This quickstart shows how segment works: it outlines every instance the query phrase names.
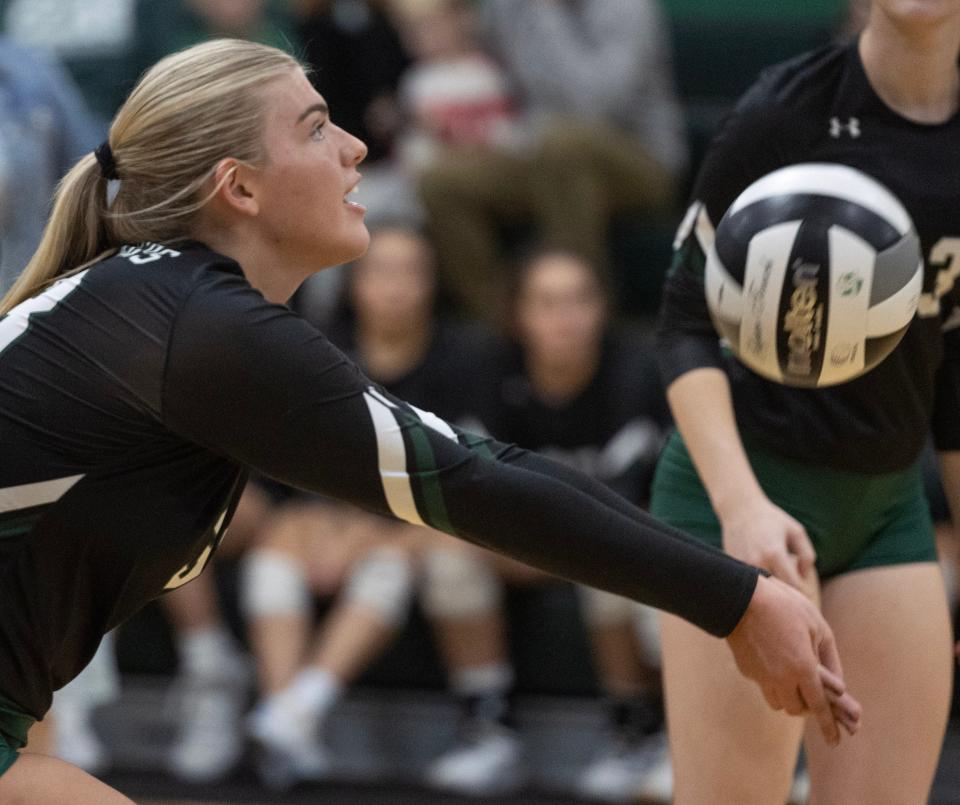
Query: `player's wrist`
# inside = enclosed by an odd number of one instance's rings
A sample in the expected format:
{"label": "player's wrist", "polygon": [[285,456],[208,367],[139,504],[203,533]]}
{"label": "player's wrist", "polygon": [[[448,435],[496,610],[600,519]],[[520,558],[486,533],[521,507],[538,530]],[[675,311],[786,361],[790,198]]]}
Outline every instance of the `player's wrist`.
{"label": "player's wrist", "polygon": [[722,526],[728,527],[745,517],[749,516],[749,512],[765,505],[768,501],[759,484],[754,481],[750,483],[738,483],[717,491],[711,498],[713,508]]}

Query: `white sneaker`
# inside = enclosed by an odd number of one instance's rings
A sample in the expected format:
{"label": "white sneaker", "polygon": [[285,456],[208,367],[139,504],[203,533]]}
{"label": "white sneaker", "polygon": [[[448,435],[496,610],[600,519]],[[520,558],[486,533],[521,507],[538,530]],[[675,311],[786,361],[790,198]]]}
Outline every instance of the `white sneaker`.
{"label": "white sneaker", "polygon": [[474,724],[466,730],[464,740],[453,749],[440,757],[431,764],[426,773],[427,784],[440,789],[472,796],[493,796],[514,792],[522,786],[524,774],[521,741],[512,730],[494,724]]}
{"label": "white sneaker", "polygon": [[181,780],[198,783],[215,781],[223,778],[237,765],[244,751],[244,740],[241,720],[250,682],[250,668],[241,658],[237,656],[235,668],[233,663],[215,678],[202,678],[197,675],[186,675],[174,683],[174,692],[179,693],[180,730],[168,757],[168,769]]}
{"label": "white sneaker", "polygon": [[607,802],[634,802],[638,797],[647,802],[672,802],[672,770],[665,735],[660,733],[636,742],[615,741],[598,755],[585,769],[577,787],[580,795]]}
{"label": "white sneaker", "polygon": [[300,781],[324,779],[331,765],[328,752],[316,736],[317,724],[312,716],[281,697],[275,696],[269,700],[259,703],[246,719],[247,732],[260,746],[255,767],[264,786],[276,791],[285,791]]}

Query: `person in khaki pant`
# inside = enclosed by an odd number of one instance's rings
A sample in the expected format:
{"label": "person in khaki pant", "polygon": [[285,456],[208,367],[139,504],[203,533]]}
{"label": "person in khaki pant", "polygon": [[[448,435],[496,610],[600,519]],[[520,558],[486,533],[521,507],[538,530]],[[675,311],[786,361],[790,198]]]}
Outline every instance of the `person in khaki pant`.
{"label": "person in khaki pant", "polygon": [[656,2],[590,2],[493,0],[483,7],[482,23],[490,53],[506,66],[525,105],[521,137],[495,146],[449,147],[421,173],[419,187],[448,283],[456,299],[471,313],[502,321],[505,264],[499,245],[503,225],[533,225],[541,242],[582,256],[596,266],[605,266],[608,254],[607,232],[612,215],[628,211],[652,217],[670,212],[687,158],[681,116],[674,92],[665,28]]}

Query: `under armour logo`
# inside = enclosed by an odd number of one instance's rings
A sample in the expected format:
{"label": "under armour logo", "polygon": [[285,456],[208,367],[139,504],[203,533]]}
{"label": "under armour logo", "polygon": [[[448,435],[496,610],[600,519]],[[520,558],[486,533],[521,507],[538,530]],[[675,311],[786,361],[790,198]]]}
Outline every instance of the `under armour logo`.
{"label": "under armour logo", "polygon": [[860,122],[858,118],[854,117],[850,117],[845,125],[837,116],[830,119],[830,136],[838,140],[845,130],[851,138],[857,138],[861,135]]}

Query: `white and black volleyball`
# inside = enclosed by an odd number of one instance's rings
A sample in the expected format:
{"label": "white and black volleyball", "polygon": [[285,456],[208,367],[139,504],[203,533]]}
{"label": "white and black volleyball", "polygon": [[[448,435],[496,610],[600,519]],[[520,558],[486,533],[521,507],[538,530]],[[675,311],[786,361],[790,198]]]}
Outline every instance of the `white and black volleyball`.
{"label": "white and black volleyball", "polygon": [[762,376],[787,385],[802,387],[825,387],[850,381],[877,365],[898,345],[916,311],[924,277],[919,240],[909,215],[897,198],[880,183],[858,170],[838,164],[808,163],[781,168],[752,183],[734,202],[718,224],[713,248],[706,255],[705,279],[707,300],[716,328],[742,363]]}

